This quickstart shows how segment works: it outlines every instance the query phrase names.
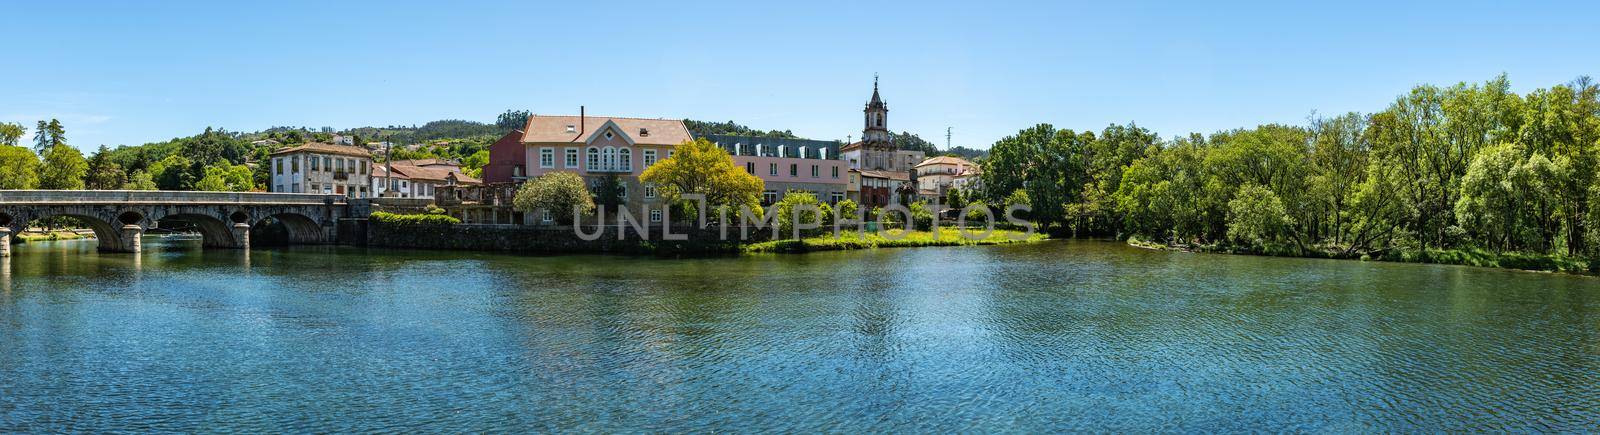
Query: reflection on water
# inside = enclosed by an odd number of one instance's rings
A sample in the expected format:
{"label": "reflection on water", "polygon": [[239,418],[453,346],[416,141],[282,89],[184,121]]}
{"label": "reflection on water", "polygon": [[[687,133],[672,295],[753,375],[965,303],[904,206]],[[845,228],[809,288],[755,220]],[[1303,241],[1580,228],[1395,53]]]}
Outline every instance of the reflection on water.
{"label": "reflection on water", "polygon": [[587,256],[537,257],[325,247],[232,251],[148,240],[143,255],[98,254],[90,241],[19,246],[0,278],[0,431],[402,431],[487,430],[680,431],[712,427],[736,431],[1218,430],[1369,431],[1467,430],[1526,431],[1587,430],[1600,424],[1600,279],[1471,268],[1170,253],[1095,242],[1057,242],[1022,246],[893,250],[736,258],[669,260]]}

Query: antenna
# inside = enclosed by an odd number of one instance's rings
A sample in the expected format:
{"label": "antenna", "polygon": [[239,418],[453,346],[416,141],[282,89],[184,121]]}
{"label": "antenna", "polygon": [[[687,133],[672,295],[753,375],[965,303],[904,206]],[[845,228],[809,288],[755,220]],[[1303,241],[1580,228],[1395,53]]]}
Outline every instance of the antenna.
{"label": "antenna", "polygon": [[951,135],[952,127],[947,127],[947,138],[946,151],[948,152],[951,148],[951,141],[952,133]]}

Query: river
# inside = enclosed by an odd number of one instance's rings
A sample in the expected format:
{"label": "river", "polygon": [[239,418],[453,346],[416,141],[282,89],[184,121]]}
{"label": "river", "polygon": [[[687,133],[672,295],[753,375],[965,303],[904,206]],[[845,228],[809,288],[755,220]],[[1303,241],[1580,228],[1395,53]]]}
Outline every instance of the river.
{"label": "river", "polygon": [[1600,427],[1600,279],[1466,267],[1159,252],[1106,242],[1062,241],[1010,246],[906,249],[681,260],[595,256],[546,257],[328,247],[296,247],[250,251],[202,250],[194,243],[147,239],[143,255],[95,253],[93,241],[21,244],[0,272],[0,432],[131,431],[349,432],[354,431],[838,431],[1398,431],[1587,431]]}

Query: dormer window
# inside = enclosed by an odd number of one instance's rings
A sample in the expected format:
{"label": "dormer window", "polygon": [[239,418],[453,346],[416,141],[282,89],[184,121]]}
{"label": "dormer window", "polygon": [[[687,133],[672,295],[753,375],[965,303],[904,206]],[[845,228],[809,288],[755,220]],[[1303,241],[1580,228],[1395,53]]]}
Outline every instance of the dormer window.
{"label": "dormer window", "polygon": [[566,132],[569,133],[576,133],[576,125],[571,124],[567,124],[569,125],[566,125]]}
{"label": "dormer window", "polygon": [[639,131],[639,136],[644,137],[645,137],[649,136],[649,132],[647,128],[640,128]]}

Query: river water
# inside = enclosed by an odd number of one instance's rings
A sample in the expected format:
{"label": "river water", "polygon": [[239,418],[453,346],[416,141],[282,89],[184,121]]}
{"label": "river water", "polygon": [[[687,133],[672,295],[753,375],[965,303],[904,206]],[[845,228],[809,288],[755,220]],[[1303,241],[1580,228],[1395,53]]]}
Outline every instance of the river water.
{"label": "river water", "polygon": [[874,431],[1412,431],[1433,430],[1586,431],[1600,428],[1600,279],[1479,268],[1158,252],[1104,242],[1052,242],[1016,246],[908,249],[683,260],[595,256],[542,257],[328,247],[296,247],[256,251],[202,250],[194,243],[148,239],[143,255],[95,253],[93,241],[22,244],[0,270],[0,432],[129,431],[347,432],[352,431]]}

